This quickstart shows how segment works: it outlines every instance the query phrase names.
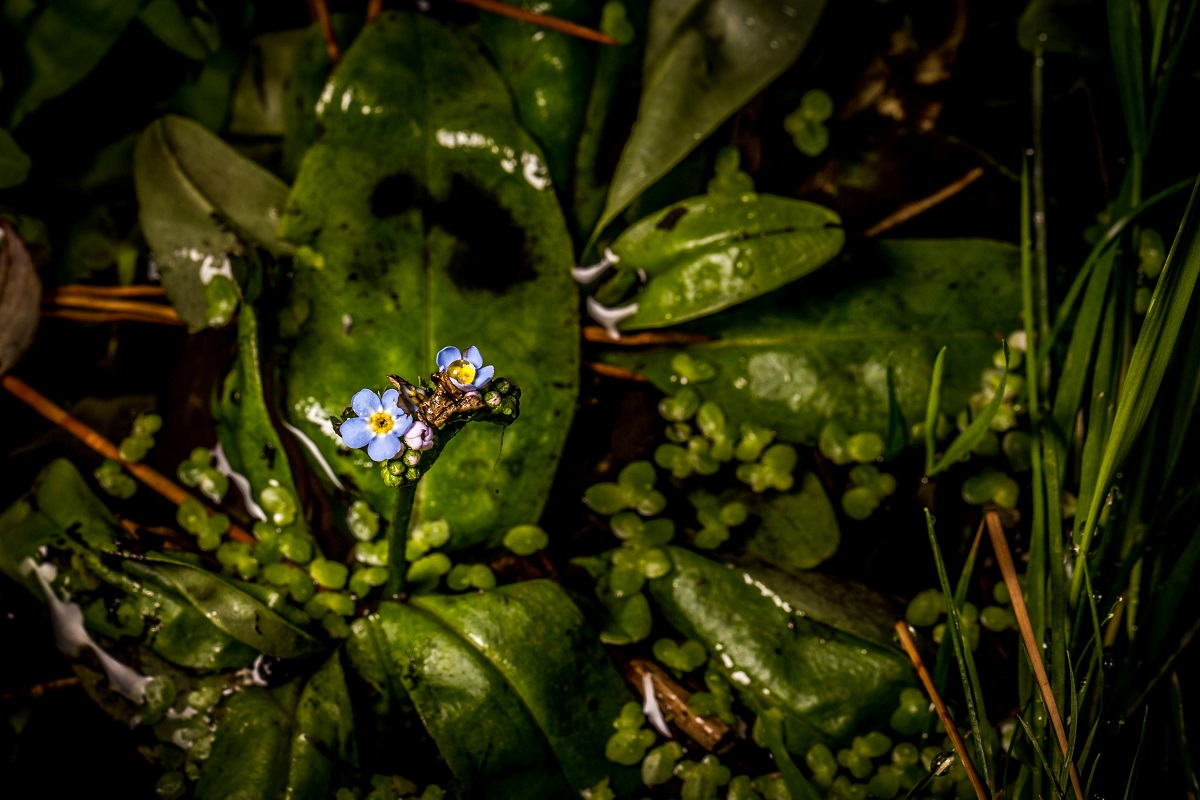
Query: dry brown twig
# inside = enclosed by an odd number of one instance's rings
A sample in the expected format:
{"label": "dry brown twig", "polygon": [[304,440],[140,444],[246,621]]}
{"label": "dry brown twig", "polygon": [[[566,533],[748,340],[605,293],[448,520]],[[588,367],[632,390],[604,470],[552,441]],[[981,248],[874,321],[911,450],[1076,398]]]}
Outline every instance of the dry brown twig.
{"label": "dry brown twig", "polygon": [[903,648],[910,659],[951,741],[956,754],[962,764],[979,800],[988,800],[989,796],[986,788],[983,784],[967,751],[965,744],[956,726],[921,657],[910,628],[904,620],[898,620],[894,626]]}
{"label": "dry brown twig", "polygon": [[[10,374],[0,375],[0,385],[12,395],[104,457],[115,461],[141,482],[176,505],[180,505],[187,500],[196,498],[180,486],[149,466],[123,459],[117,447],[101,434],[77,419],[20,379]],[[256,539],[239,526],[231,524],[228,533],[230,540],[252,544]],[[212,510],[205,506],[206,513],[213,514]]]}
{"label": "dry brown twig", "polygon": [[695,715],[688,708],[689,692],[672,679],[670,675],[655,662],[645,659],[635,658],[626,663],[625,670],[627,680],[645,701],[647,683],[652,689],[657,703],[662,712],[664,720],[673,725],[707,751],[718,752],[726,742],[731,730],[729,726],[717,717],[704,717]]}

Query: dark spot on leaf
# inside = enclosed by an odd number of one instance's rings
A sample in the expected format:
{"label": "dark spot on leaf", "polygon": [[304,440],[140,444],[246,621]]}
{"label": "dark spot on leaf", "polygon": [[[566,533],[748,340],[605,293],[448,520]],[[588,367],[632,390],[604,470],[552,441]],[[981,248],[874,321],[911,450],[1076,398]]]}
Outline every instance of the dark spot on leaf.
{"label": "dark spot on leaf", "polygon": [[382,179],[376,185],[371,195],[370,206],[373,215],[381,219],[400,214],[415,207],[425,194],[424,187],[410,176],[403,174],[397,174]]}
{"label": "dark spot on leaf", "polygon": [[655,226],[658,230],[670,231],[674,229],[682,217],[686,215],[689,211],[684,207],[678,206],[669,210]]}
{"label": "dark spot on leaf", "polygon": [[493,197],[460,177],[456,177],[446,201],[427,209],[427,225],[439,227],[457,239],[447,272],[458,286],[499,293],[518,283],[535,279],[537,274],[532,267],[525,234],[508,210],[501,207]]}
{"label": "dark spot on leaf", "polygon": [[276,456],[276,449],[269,443],[265,443],[259,456],[266,461],[268,468],[273,470]]}
{"label": "dark spot on leaf", "polygon": [[73,537],[82,529],[82,522],[78,521],[73,521],[65,530],[65,534],[69,537]]}
{"label": "dark spot on leaf", "polygon": [[599,705],[598,699],[592,696],[587,702],[587,707],[589,712],[597,712]]}

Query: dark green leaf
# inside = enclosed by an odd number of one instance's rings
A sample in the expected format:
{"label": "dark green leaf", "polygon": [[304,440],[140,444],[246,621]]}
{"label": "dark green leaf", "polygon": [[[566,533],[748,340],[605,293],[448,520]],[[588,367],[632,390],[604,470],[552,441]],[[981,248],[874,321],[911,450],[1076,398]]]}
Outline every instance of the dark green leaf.
{"label": "dark green leaf", "polygon": [[28,250],[13,228],[7,222],[0,220],[0,376],[12,368],[31,345],[40,318],[41,286],[35,266]]}
{"label": "dark green leaf", "polygon": [[220,33],[215,19],[203,3],[187,3],[193,13],[188,14],[179,0],[151,0],[139,11],[138,18],[156,38],[168,47],[191,59],[203,61],[220,47]]}
{"label": "dark green leaf", "polygon": [[281,137],[286,133],[288,115],[300,112],[287,106],[294,75],[299,67],[301,55],[309,56],[307,44],[314,35],[322,39],[320,51],[324,52],[323,39],[315,26],[309,28],[283,31],[261,35],[250,42],[248,54],[235,85],[230,114],[229,133],[241,136],[268,137]]}
{"label": "dark green leaf", "polygon": [[[238,360],[226,379],[213,410],[214,423],[224,452],[233,470],[243,475],[248,482],[252,501],[257,504],[261,491],[271,485],[282,487],[298,504],[298,494],[283,445],[272,421],[264,391],[257,317],[256,312],[247,305],[242,307],[238,322]],[[297,513],[294,522],[281,527],[288,531],[304,532],[304,515]]]}
{"label": "dark green leaf", "polygon": [[384,691],[399,692],[402,685],[468,797],[485,785],[489,797],[554,797],[592,786],[607,774],[615,776],[616,785],[628,785],[633,774],[604,760],[604,745],[612,730],[611,725],[627,696],[624,685],[577,608],[556,584],[533,580],[483,592],[454,596],[421,596],[408,605],[384,603],[374,615],[355,623],[350,654],[369,681]]}
{"label": "dark green leaf", "polygon": [[799,491],[775,495],[756,504],[751,510],[761,518],[761,524],[746,544],[746,552],[767,562],[786,569],[804,570],[813,568],[836,553],[840,539],[840,531],[834,509],[819,480],[813,473],[806,473],[803,478]]}
{"label": "dark green leaf", "polygon": [[741,196],[706,195],[684,200],[633,225],[614,241],[611,250],[620,258],[619,269],[643,271],[650,280],[634,299],[638,311],[619,325],[624,330],[663,327],[702,317],[771,291],[818,268],[836,256],[845,241],[837,214],[816,204],[779,197],[749,193]]}
{"label": "dark green leaf", "polygon": [[665,577],[648,582],[652,596],[672,626],[705,644],[719,669],[732,684],[748,695],[775,705],[823,739],[843,740],[872,720],[877,720],[893,709],[899,690],[913,678],[907,661],[899,652],[818,623],[791,605],[763,581],[746,572],[707,559],[684,549],[669,547],[674,569]]}
{"label": "dark green leaf", "polygon": [[20,147],[12,136],[7,130],[0,128],[0,189],[6,189],[20,184],[25,181],[31,167],[31,161],[29,157]]}
{"label": "dark green leaf", "polygon": [[211,756],[204,762],[195,794],[196,800],[295,800],[330,797],[357,772],[352,707],[339,655],[335,653],[308,680],[297,680],[273,690],[250,686],[232,695],[217,711],[218,721]]}
{"label": "dark green leaf", "polygon": [[[97,555],[114,551],[121,526],[102,502],[93,495],[73,465],[64,459],[51,462],[39,475],[29,493],[0,514],[0,570],[41,597],[36,581],[21,570],[21,562],[36,555],[41,547],[66,547],[80,554],[91,571],[145,609],[146,616],[153,616],[153,624],[147,624],[142,639],[152,651],[173,663],[202,671],[248,667],[258,652],[229,636],[184,599],[152,582],[140,582],[108,567]],[[116,640],[125,634],[109,620],[103,603],[86,607],[87,627]]]}
{"label": "dark green leaf", "polygon": [[795,0],[783,5],[765,0],[674,0],[652,4],[644,70],[644,87],[637,121],[623,151],[611,185],[606,206],[596,230],[600,231],[649,186],[671,169],[716,128],[782,72],[796,59],[809,40],[824,7],[824,0]]}
{"label": "dark green leaf", "polygon": [[287,186],[258,165],[250,162],[202,126],[183,117],[167,116],[149,125],[136,144],[134,169],[141,227],[161,272],[163,284],[178,313],[193,329],[210,325],[210,305],[205,296],[205,288],[218,280],[238,278],[233,259],[238,259],[237,270],[241,271],[240,259],[257,243],[279,255],[290,250],[275,234],[287,195]]}
{"label": "dark green leaf", "polygon": [[566,268],[572,261],[570,239],[535,145],[516,122],[503,82],[473,45],[454,30],[419,15],[386,14],[364,31],[346,54],[319,102],[323,135],[307,154],[290,201],[284,231],[303,251],[296,268],[289,327],[300,332],[287,349],[287,412],[341,475],[351,476],[377,511],[390,517],[394,495],[364,453],[345,451],[328,423],[364,385],[381,388],[389,372],[415,380],[436,370],[435,355],[441,347],[478,345],[486,361],[522,388],[522,423],[504,434],[489,426],[472,426],[460,433],[422,483],[412,521],[445,517],[458,543],[498,540],[510,526],[535,520],[544,502],[573,409],[578,379],[577,295]]}
{"label": "dark green leaf", "polygon": [[25,35],[25,47],[30,65],[30,82],[17,102],[13,114],[13,125],[45,102],[64,93],[89,74],[114,44],[139,11],[143,0],[51,0],[33,20]]}
{"label": "dark green leaf", "polygon": [[852,430],[886,432],[888,423],[887,366],[890,354],[899,406],[909,418],[920,418],[928,398],[931,366],[940,347],[950,342],[941,406],[946,410],[965,408],[1004,333],[1019,325],[1020,291],[1017,248],[989,240],[914,240],[880,243],[830,266],[796,286],[706,321],[698,330],[716,337],[713,341],[673,348],[605,353],[603,360],[641,372],[664,391],[676,391],[671,360],[681,351],[718,367],[717,378],[698,387],[705,398],[720,403],[735,422],[742,418],[773,428],[788,440],[815,441],[823,424],[836,420]]}
{"label": "dark green leaf", "polygon": [[[543,152],[550,175],[556,186],[567,187],[571,179],[571,169],[583,123],[592,76],[595,46],[575,37],[496,14],[482,14],[480,21],[482,39],[499,71],[511,89],[517,113],[524,127],[531,133]],[[595,27],[601,4],[592,0],[518,0],[511,5],[588,26]]]}
{"label": "dark green leaf", "polygon": [[159,556],[142,561],[127,561],[123,566],[126,571],[140,578],[156,582],[177,592],[219,628],[234,638],[267,655],[280,658],[295,658],[310,655],[321,649],[322,644],[271,609],[261,600],[205,567],[165,560]]}
{"label": "dark green leaf", "polygon": [[887,370],[888,420],[886,438],[885,460],[891,460],[900,454],[908,444],[910,439],[910,430],[897,396],[895,388],[895,370],[889,359]]}

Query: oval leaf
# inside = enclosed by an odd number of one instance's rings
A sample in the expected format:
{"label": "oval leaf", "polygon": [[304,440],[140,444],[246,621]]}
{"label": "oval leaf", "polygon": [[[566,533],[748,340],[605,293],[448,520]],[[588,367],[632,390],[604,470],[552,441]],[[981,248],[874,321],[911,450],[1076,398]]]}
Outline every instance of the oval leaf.
{"label": "oval leaf", "polygon": [[703,642],[726,679],[755,701],[775,704],[824,740],[838,741],[848,738],[868,722],[889,714],[902,687],[913,679],[907,660],[899,652],[823,625],[794,608],[765,583],[746,572],[710,560],[681,548],[669,547],[674,569],[665,577],[648,582],[651,594],[669,622],[689,637]]}
{"label": "oval leaf", "polygon": [[676,0],[652,3],[644,72],[644,86],[637,120],[619,160],[606,204],[594,237],[649,186],[675,166],[707,136],[788,67],[806,46],[824,7],[824,0],[792,0],[785,4],[761,0]]}
{"label": "oval leaf", "polygon": [[305,157],[290,200],[283,230],[306,254],[296,266],[291,312],[282,322],[297,338],[287,346],[286,394],[290,422],[315,441],[334,469],[357,484],[376,511],[390,518],[395,495],[363,452],[345,450],[328,423],[364,385],[382,388],[391,372],[414,381],[436,370],[435,353],[447,345],[480,347],[486,362],[521,387],[523,422],[505,433],[491,426],[470,426],[458,435],[421,486],[412,520],[446,517],[458,543],[498,540],[510,526],[536,519],[545,501],[573,410],[578,384],[578,296],[565,266],[572,262],[570,239],[535,144],[516,122],[504,83],[471,42],[454,30],[419,15],[385,14],[362,33],[345,55],[319,102],[323,134]]}
{"label": "oval leaf", "polygon": [[156,557],[144,562],[129,561],[124,564],[125,570],[136,576],[162,584],[176,591],[222,630],[238,640],[267,655],[280,658],[297,658],[313,654],[321,649],[321,643],[285,619],[260,600],[207,569]]}
{"label": "oval leaf", "polygon": [[813,568],[836,553],[840,540],[840,531],[835,511],[818,478],[813,473],[805,473],[799,491],[773,495],[767,499],[760,499],[751,510],[761,519],[761,524],[745,544],[747,553],[786,569],[804,570]]}
{"label": "oval leaf", "polygon": [[255,243],[276,254],[287,254],[291,249],[275,235],[289,188],[273,175],[241,155],[201,125],[183,117],[167,116],[152,123],[138,138],[134,156],[134,176],[138,199],[140,224],[162,276],[163,285],[177,312],[194,330],[214,323],[204,288],[216,278],[241,279],[232,260],[245,255]]}
{"label": "oval leaf", "polygon": [[751,193],[738,198],[706,195],[682,201],[631,226],[611,245],[622,269],[640,269],[650,280],[636,297],[637,312],[619,325],[624,330],[654,328],[681,323],[719,311],[777,288],[816,269],[836,256],[845,241],[838,216],[830,209],[808,202]]}
{"label": "oval leaf", "polygon": [[705,398],[721,404],[732,421],[747,420],[773,428],[786,440],[814,442],[825,422],[836,421],[855,431],[887,432],[889,416],[888,362],[893,368],[895,395],[906,418],[922,419],[929,393],[931,368],[940,347],[950,342],[941,406],[949,413],[965,407],[1000,344],[1000,337],[1020,325],[1019,251],[1014,246],[987,240],[913,240],[881,243],[862,249],[799,285],[711,319],[695,330],[716,337],[711,341],[684,346],[606,353],[603,360],[642,373],[666,392],[679,386],[670,362],[682,351],[717,368],[715,380],[695,385]]}

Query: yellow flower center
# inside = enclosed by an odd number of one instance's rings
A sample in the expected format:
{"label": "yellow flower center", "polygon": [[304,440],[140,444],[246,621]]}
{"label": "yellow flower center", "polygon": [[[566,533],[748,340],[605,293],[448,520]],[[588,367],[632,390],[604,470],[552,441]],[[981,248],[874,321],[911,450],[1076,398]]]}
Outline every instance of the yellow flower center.
{"label": "yellow flower center", "polygon": [[394,424],[392,416],[385,412],[381,411],[374,414],[369,418],[369,422],[373,431],[377,434],[383,434],[388,432],[393,428]]}
{"label": "yellow flower center", "polygon": [[468,361],[464,359],[460,359],[451,362],[447,369],[448,376],[462,384],[467,385],[471,384],[475,377],[476,373],[475,367]]}

